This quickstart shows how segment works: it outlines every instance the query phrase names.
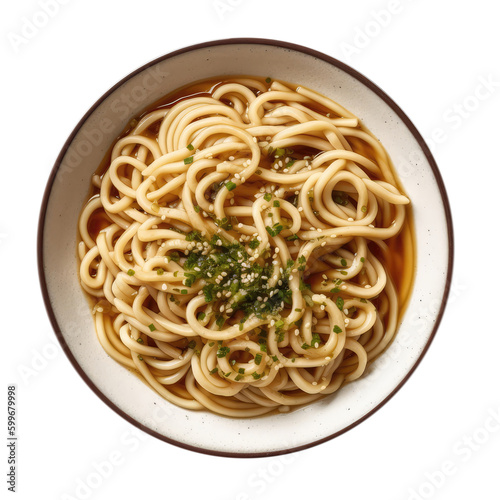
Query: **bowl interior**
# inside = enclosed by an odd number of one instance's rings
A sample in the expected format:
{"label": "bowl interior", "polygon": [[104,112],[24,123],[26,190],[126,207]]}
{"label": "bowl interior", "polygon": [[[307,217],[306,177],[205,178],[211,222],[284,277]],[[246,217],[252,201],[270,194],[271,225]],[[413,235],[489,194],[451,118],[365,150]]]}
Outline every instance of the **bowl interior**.
{"label": "bowl interior", "polygon": [[[57,162],[47,188],[41,216],[39,242],[41,280],[48,311],[56,333],[71,361],[90,386],[109,406],[135,424],[162,439],[184,447],[221,455],[270,455],[307,447],[335,436],[367,417],[389,398],[402,384],[417,365],[435,333],[446,300],[451,270],[451,225],[446,197],[439,173],[420,136],[400,109],[380,90],[359,74],[327,56],[281,42],[234,40],[192,47],[164,57],[140,69],[119,83],[91,108],[70,137]],[[193,412],[170,405],[131,373],[108,357],[98,343],[87,299],[79,285],[77,274],[76,241],[78,216],[88,194],[90,179],[107,150],[130,119],[163,96],[184,85],[213,76],[238,74],[268,76],[306,86],[334,99],[356,114],[381,141],[389,152],[402,183],[413,204],[416,242],[417,264],[413,293],[394,342],[369,368],[362,378],[322,401],[289,413],[250,419],[231,419],[204,412]]]}

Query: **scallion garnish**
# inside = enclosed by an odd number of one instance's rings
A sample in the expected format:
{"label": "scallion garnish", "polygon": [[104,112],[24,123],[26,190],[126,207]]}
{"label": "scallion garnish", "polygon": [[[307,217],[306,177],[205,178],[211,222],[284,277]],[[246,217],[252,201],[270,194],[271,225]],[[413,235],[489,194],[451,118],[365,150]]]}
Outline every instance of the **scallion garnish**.
{"label": "scallion garnish", "polygon": [[219,347],[216,354],[218,358],[222,358],[226,356],[230,352],[230,348],[226,346],[219,346]]}

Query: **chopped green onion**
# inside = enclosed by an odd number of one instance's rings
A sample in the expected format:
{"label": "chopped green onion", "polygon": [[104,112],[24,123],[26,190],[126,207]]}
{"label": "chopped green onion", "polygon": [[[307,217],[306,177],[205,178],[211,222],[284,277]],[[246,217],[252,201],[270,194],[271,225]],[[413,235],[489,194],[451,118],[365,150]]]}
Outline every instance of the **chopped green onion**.
{"label": "chopped green onion", "polygon": [[191,151],[194,150],[194,146],[192,144],[188,144],[190,145],[187,145],[187,149]]}
{"label": "chopped green onion", "polygon": [[184,159],[184,164],[188,165],[189,164],[193,163],[193,158],[194,160],[193,156],[189,157]]}
{"label": "chopped green onion", "polygon": [[335,325],[333,329],[333,332],[338,334],[341,333],[342,333],[342,329],[337,325]]}
{"label": "chopped green onion", "polygon": [[237,186],[234,182],[230,181],[228,181],[225,185],[228,190],[229,191],[230,191],[234,190]]}
{"label": "chopped green onion", "polygon": [[283,341],[284,340],[285,332],[284,330],[277,330],[275,334],[275,338],[277,343],[279,343]]}
{"label": "chopped green onion", "polygon": [[262,355],[260,354],[256,354],[255,357],[255,364],[260,365],[260,364],[262,360]]}
{"label": "chopped green onion", "polygon": [[344,299],[342,297],[338,297],[336,301],[336,304],[339,309],[339,310],[343,311],[344,307]]}
{"label": "chopped green onion", "polygon": [[196,347],[196,341],[192,340],[188,343],[188,348],[193,349]]}
{"label": "chopped green onion", "polygon": [[259,373],[255,372],[253,372],[252,375],[253,378],[257,380],[258,379],[262,376]]}
{"label": "chopped green onion", "polygon": [[271,79],[272,78],[268,77],[265,79],[266,83],[271,83]]}
{"label": "chopped green onion", "polygon": [[265,193],[264,198],[265,200],[269,202],[269,200],[270,202],[272,198],[272,194],[270,193]]}
{"label": "chopped green onion", "polygon": [[157,273],[158,275],[162,275],[164,274],[164,270],[162,268],[158,268],[160,269],[157,269]]}
{"label": "chopped green onion", "polygon": [[216,354],[218,358],[222,358],[228,356],[226,355],[230,352],[230,348],[226,346],[219,346],[219,347]]}
{"label": "chopped green onion", "polygon": [[279,209],[280,205],[280,202],[278,200],[274,200],[273,205],[274,207],[278,207]]}
{"label": "chopped green onion", "polygon": [[188,294],[188,290],[184,289],[182,289],[181,292],[181,294]]}
{"label": "chopped green onion", "polygon": [[135,271],[133,269],[129,269],[127,272],[127,273],[129,276],[133,276],[135,275]]}
{"label": "chopped green onion", "polygon": [[149,326],[148,324],[148,326],[151,332],[155,331],[156,329],[156,328],[152,322]]}

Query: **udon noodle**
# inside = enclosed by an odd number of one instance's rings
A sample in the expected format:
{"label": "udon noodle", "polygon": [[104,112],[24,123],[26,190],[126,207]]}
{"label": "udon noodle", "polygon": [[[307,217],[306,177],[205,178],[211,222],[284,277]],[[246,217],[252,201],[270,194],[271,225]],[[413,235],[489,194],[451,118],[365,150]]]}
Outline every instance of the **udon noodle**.
{"label": "udon noodle", "polygon": [[307,404],[332,393],[364,373],[368,363],[385,349],[395,334],[402,303],[408,295],[411,278],[390,276],[392,259],[402,261],[409,252],[408,199],[399,188],[389,157],[381,144],[353,114],[335,102],[311,90],[275,81],[240,77],[221,80],[203,93],[184,92],[184,96],[143,114],[113,146],[105,171],[93,175],[94,191],[79,218],[79,272],[83,289],[94,298],[93,311],[98,340],[109,356],[137,374],[166,400],[189,410],[207,410],[231,417],[250,417]]}

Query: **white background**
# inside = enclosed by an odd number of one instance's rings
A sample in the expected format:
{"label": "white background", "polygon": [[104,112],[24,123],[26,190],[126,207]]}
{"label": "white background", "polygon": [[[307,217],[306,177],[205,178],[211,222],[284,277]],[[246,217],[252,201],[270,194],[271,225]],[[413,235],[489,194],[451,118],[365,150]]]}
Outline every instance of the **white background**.
{"label": "white background", "polygon": [[[403,500],[434,499],[499,498],[500,426],[498,282],[499,180],[498,147],[500,128],[499,12],[492,1],[412,0],[303,1],[237,0],[142,1],[46,0],[50,16],[43,14],[43,0],[3,1],[0,15],[2,64],[0,121],[2,186],[0,227],[2,339],[1,436],[5,436],[7,384],[18,385],[18,470],[17,499],[192,498],[243,500],[281,497]],[[323,445],[288,456],[263,459],[230,459],[207,456],[177,448],[144,434],[114,413],[85,385],[58,346],[45,312],[38,283],[36,252],[37,218],[44,188],[54,162],[69,133],[92,104],[125,75],[153,59],[181,47],[208,40],[241,36],[279,39],[308,46],[346,62],[378,84],[401,106],[430,144],[447,186],[455,224],[455,273],[449,304],[438,334],[419,368],[394,398],[360,426]],[[3,443],[0,454],[2,499],[6,491],[7,449]]]}

